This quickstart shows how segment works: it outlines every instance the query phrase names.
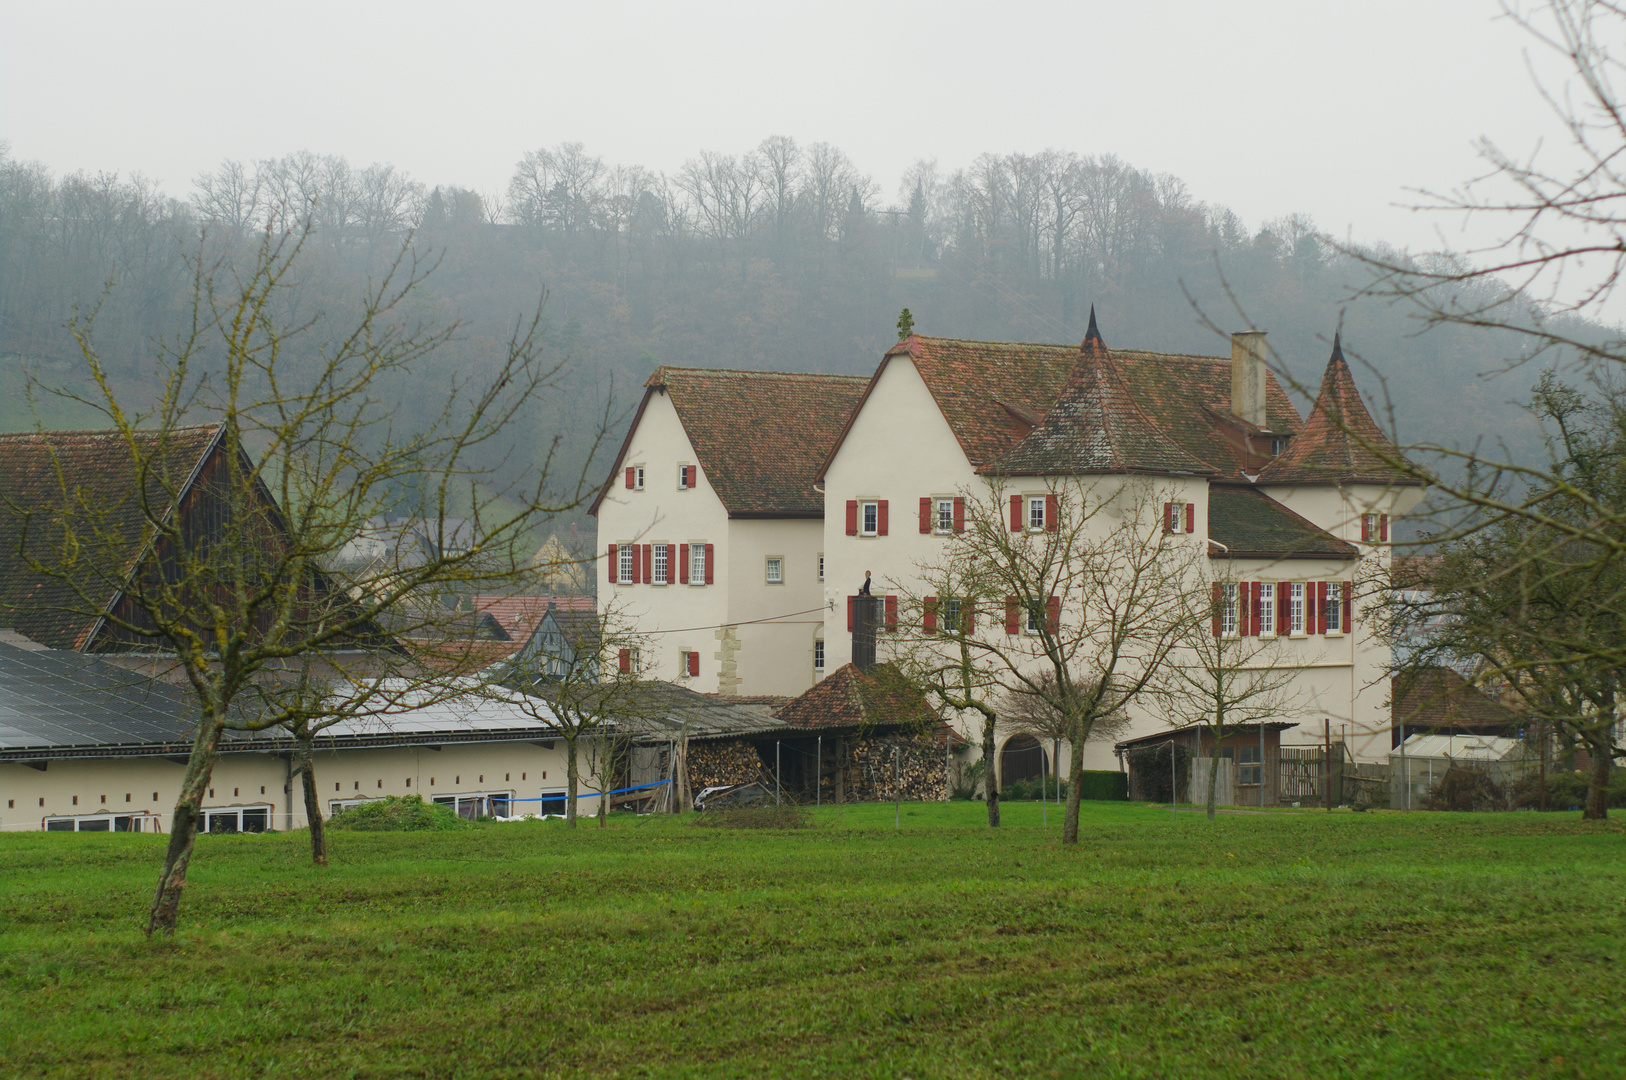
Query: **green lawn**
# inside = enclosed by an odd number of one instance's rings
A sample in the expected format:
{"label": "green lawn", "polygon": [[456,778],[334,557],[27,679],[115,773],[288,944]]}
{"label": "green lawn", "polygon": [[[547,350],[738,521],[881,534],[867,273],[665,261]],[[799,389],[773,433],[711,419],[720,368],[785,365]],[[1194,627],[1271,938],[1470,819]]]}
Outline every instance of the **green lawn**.
{"label": "green lawn", "polygon": [[130,1077],[1052,1077],[1626,1077],[1626,837],[1618,822],[1587,827],[1576,816],[1282,813],[1203,819],[1130,804],[1086,804],[1082,844],[1066,850],[1035,804],[1007,805],[1005,829],[979,827],[981,804],[905,805],[900,833],[890,805],[825,809],[812,829],[776,833],[701,828],[665,817],[625,821],[606,831],[534,822],[428,835],[333,833],[334,866],[322,872],[306,866],[305,835],[201,837],[176,939],[150,943],[139,934],[164,837],[6,833],[0,844],[0,1075]]}

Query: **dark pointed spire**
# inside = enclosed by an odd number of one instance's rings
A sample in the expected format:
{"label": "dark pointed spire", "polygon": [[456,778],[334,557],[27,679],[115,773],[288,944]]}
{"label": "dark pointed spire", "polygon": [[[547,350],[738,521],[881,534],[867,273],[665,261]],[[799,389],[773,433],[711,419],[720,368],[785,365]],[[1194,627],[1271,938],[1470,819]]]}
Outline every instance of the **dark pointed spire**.
{"label": "dark pointed spire", "polygon": [[1332,352],[1329,363],[1345,363],[1341,348],[1341,332],[1335,330],[1335,335]]}
{"label": "dark pointed spire", "polygon": [[1094,305],[1092,304],[1090,311],[1088,326],[1084,340],[1081,346],[1081,351],[1090,352],[1098,350],[1105,351],[1106,347],[1098,327]]}

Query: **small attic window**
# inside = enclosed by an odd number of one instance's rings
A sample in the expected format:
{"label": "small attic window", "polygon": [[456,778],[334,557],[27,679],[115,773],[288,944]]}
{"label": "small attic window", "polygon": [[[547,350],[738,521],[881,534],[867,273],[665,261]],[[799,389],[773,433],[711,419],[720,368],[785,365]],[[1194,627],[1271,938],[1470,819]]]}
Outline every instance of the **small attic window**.
{"label": "small attic window", "polygon": [[1270,441],[1270,454],[1273,456],[1279,456],[1284,452],[1287,446],[1288,440],[1288,436],[1273,436]]}

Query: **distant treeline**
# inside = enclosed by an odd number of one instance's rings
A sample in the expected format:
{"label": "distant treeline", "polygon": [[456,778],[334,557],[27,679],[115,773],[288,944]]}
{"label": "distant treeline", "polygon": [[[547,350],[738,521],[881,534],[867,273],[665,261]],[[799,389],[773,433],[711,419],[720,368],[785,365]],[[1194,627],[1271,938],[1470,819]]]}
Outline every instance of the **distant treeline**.
{"label": "distant treeline", "polygon": [[[190,295],[189,259],[233,258],[254,234],[312,221],[311,247],[290,310],[340,310],[392,261],[409,235],[413,254],[439,262],[413,315],[466,320],[467,331],[402,399],[433,402],[435,389],[497,354],[516,321],[547,291],[548,340],[572,365],[566,399],[538,409],[535,431],[518,434],[510,467],[524,466],[556,430],[580,441],[591,426],[583,421],[611,392],[624,407],[635,403],[642,379],[659,363],[868,373],[892,339],[899,309],[910,307],[919,333],[993,339],[1079,341],[1093,303],[1109,346],[1224,353],[1228,344],[1200,324],[1193,303],[1227,331],[1245,326],[1239,309],[1268,334],[1295,376],[1314,384],[1340,322],[1346,346],[1384,373],[1401,437],[1466,442],[1488,435],[1531,453],[1533,427],[1508,401],[1523,398],[1535,372],[1485,380],[1520,344],[1452,327],[1423,333],[1407,311],[1375,302],[1346,302],[1365,274],[1359,262],[1324,246],[1310,220],[1291,214],[1248,227],[1231,210],[1199,201],[1173,176],[1152,174],[1112,157],[1059,152],[983,156],[953,172],[924,161],[907,171],[892,201],[836,147],[774,136],[741,157],[704,151],[674,175],[608,163],[574,143],[525,153],[502,196],[421,183],[384,164],[357,169],[343,159],[300,153],[247,165],[230,161],[199,177],[185,199],[115,174],[55,176],[0,149],[0,350],[58,365],[74,353],[63,325],[73,312],[101,302],[96,341],[135,387],[150,364],[147,341],[174,328]],[[1379,379],[1362,374],[1366,391],[1381,394]]]}

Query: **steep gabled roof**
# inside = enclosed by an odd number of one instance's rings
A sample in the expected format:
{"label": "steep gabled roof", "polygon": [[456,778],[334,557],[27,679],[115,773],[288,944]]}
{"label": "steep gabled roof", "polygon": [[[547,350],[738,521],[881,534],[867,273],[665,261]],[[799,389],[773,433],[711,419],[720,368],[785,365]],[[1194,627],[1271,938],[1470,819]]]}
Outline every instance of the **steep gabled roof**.
{"label": "steep gabled roof", "polygon": [[[1014,449],[1052,409],[1072,381],[1080,355],[1106,351],[1098,330],[1084,345],[984,342],[913,335],[888,351],[882,365],[906,355],[914,364],[972,465],[980,468]],[[1231,359],[1117,349],[1110,354],[1121,382],[1141,414],[1150,417],[1168,440],[1216,474],[1239,475],[1240,465],[1231,443],[1205,410],[1208,406],[1229,410]],[[1267,378],[1267,416],[1272,430],[1290,435],[1300,430],[1300,415],[1272,373]]]}
{"label": "steep gabled roof", "polygon": [[881,665],[867,674],[849,662],[832,672],[807,691],[778,708],[773,715],[789,726],[799,728],[869,728],[913,724],[932,724],[940,719],[920,693],[907,686],[888,665]]}
{"label": "steep gabled roof", "polygon": [[1378,451],[1399,453],[1373,420],[1365,406],[1341,350],[1341,341],[1336,334],[1332,351],[1316,401],[1303,428],[1283,454],[1263,468],[1257,480],[1262,484],[1331,484],[1366,483],[1381,485],[1421,486],[1421,482],[1389,464]]}
{"label": "steep gabled roof", "polygon": [[694,448],[703,475],[717,493],[730,517],[782,517],[823,518],[823,497],[813,487],[820,466],[870,382],[867,377],[716,369],[693,369],[662,366],[647,380],[645,397],[623,443],[608,480],[590,510],[594,515],[617,479],[650,395],[667,394]]}
{"label": "steep gabled roof", "polygon": [[1462,675],[1446,667],[1432,666],[1406,673],[1391,680],[1391,719],[1395,726],[1405,725],[1411,734],[1417,729],[1482,728],[1499,729],[1517,728],[1525,722],[1522,717],[1467,681]]}
{"label": "steep gabled roof", "polygon": [[[85,614],[83,600],[71,585],[31,570],[18,550],[23,543],[41,561],[52,564],[55,538],[51,524],[63,505],[65,493],[75,506],[98,515],[99,548],[111,545],[127,553],[122,566],[88,568],[87,588],[122,580],[122,575],[135,565],[150,537],[142,509],[141,487],[152,507],[168,507],[180,503],[217,441],[221,427],[213,425],[135,432],[142,456],[159,464],[144,478],[137,476],[130,448],[118,431],[25,432],[0,434],[0,624],[12,626],[36,642],[58,649],[84,649],[99,619]],[[117,586],[107,584],[109,609],[118,595]]]}
{"label": "steep gabled roof", "polygon": [[980,467],[979,472],[996,475],[1063,475],[1145,473],[1160,475],[1212,475],[1219,470],[1181,448],[1140,408],[1126,386],[1118,366],[1096,331],[1092,310],[1091,332],[1075,361],[1073,373],[1042,421],[1011,450]]}
{"label": "steep gabled roof", "polygon": [[1356,559],[1360,553],[1354,546],[1337,538],[1260,491],[1241,485],[1209,484],[1208,536],[1226,549],[1213,553],[1224,557],[1317,558]]}

